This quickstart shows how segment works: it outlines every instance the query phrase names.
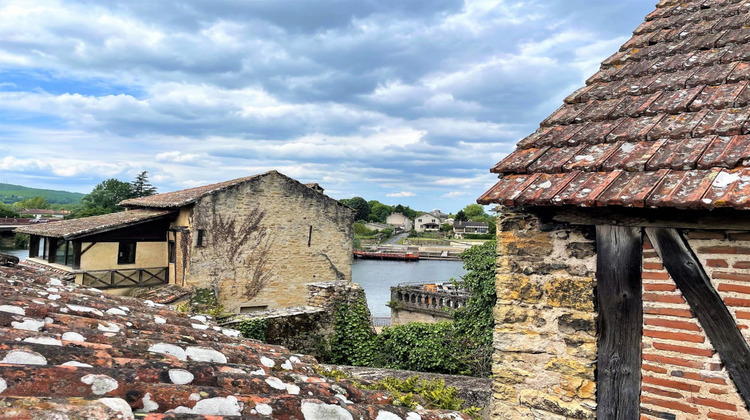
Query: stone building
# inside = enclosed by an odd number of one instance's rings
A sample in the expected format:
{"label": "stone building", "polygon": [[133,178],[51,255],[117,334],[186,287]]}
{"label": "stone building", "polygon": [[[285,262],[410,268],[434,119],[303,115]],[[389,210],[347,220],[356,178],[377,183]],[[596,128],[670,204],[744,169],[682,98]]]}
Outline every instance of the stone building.
{"label": "stone building", "polygon": [[30,264],[42,265],[76,277],[78,283],[95,287],[126,291],[130,288],[170,283],[185,287],[212,288],[228,311],[239,312],[260,309],[304,305],[308,297],[306,284],[334,280],[351,281],[353,212],[349,208],[321,193],[275,171],[200,187],[123,201],[126,212],[19,228],[18,232],[31,235]]}
{"label": "stone building", "polygon": [[491,169],[500,180],[477,201],[501,206],[498,222],[497,305],[495,313],[494,415],[498,418],[525,419],[591,418],[608,419],[747,419],[750,399],[750,225],[746,213],[750,205],[750,135],[750,8],[741,1],[662,0],[619,51],[603,62],[601,68],[530,136],[520,141],[515,151]]}

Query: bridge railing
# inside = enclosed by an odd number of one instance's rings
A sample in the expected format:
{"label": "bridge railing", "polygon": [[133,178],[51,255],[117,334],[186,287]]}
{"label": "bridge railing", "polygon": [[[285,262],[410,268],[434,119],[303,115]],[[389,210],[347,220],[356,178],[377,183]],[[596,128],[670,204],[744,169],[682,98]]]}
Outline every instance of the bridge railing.
{"label": "bridge railing", "polygon": [[470,294],[462,290],[429,290],[425,289],[425,285],[413,286],[397,286],[391,287],[391,307],[395,309],[432,313],[442,315],[446,315],[458,308],[465,306]]}

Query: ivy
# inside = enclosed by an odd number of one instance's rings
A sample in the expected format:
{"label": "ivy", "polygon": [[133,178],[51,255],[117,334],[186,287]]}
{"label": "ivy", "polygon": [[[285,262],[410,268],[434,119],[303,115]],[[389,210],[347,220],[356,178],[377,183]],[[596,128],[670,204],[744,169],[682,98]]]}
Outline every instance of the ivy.
{"label": "ivy", "polygon": [[376,335],[371,325],[370,316],[364,297],[354,302],[343,302],[338,305],[334,317],[334,323],[335,333],[331,343],[331,363],[346,364],[356,366],[376,366],[378,355],[375,347]]}
{"label": "ivy", "polygon": [[454,374],[468,373],[469,369],[462,361],[455,345],[456,341],[454,325],[450,322],[441,322],[436,324],[414,323],[385,328],[377,338],[377,347],[381,353],[381,362],[383,368]]}
{"label": "ivy", "polygon": [[239,322],[236,326],[236,329],[240,331],[243,337],[264,341],[266,340],[266,332],[268,327],[268,323],[266,319],[254,319],[252,320],[247,320]]}

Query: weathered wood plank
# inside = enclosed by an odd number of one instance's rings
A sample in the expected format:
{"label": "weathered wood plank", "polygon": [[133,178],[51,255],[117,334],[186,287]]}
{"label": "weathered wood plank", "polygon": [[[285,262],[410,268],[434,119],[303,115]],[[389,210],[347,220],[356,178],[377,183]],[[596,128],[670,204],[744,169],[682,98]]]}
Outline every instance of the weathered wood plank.
{"label": "weathered wood plank", "polygon": [[640,228],[601,225],[596,227],[597,257],[597,278],[599,325],[599,337],[597,379],[597,418],[609,420],[633,420],[639,418],[641,375],[641,348],[643,315],[641,282],[642,236]]}
{"label": "weathered wood plank", "polygon": [[735,321],[698,260],[683,237],[675,229],[649,228],[645,230],[655,250],[662,260],[663,264],[675,282],[698,319],[736,386],[746,405],[750,408],[750,348],[737,326]]}

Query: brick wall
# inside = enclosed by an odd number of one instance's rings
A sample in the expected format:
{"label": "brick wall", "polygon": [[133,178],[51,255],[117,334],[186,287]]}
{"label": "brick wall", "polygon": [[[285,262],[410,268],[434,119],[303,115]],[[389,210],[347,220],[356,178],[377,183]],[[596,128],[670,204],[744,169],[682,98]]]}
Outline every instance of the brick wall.
{"label": "brick wall", "polygon": [[[643,275],[644,309],[642,381],[642,418],[675,419],[707,418],[712,419],[749,419],[750,415],[698,320],[694,316],[685,300],[646,239],[644,243]],[[750,242],[747,234],[718,231],[691,231],[686,233],[690,246],[738,323],[746,337],[750,338],[747,329],[750,301]]]}
{"label": "brick wall", "polygon": [[495,309],[496,326],[494,335],[493,386],[493,417],[505,419],[560,419],[565,418],[594,419],[596,407],[594,375],[597,353],[596,340],[596,316],[594,305],[595,246],[593,240],[593,230],[564,226],[544,226],[534,215],[505,213],[498,219],[497,305]]}
{"label": "brick wall", "polygon": [[[280,174],[272,173],[202,199],[196,204],[190,228],[190,258],[186,283],[202,287],[218,287],[220,301],[229,311],[236,312],[243,306],[265,306],[272,308],[305,305],[308,297],[307,284],[312,282],[335,281],[351,281],[352,244],[353,238],[353,215],[351,211],[330,198]],[[265,236],[261,238],[257,232],[244,239],[239,256],[230,260],[223,258],[227,241],[220,238],[212,227],[213,215],[221,215],[225,221],[236,217],[235,229],[254,211],[262,215],[259,226]],[[247,285],[253,282],[261,274],[265,281],[261,291],[255,295],[247,293]],[[205,229],[205,246],[197,246],[197,229]]]}

